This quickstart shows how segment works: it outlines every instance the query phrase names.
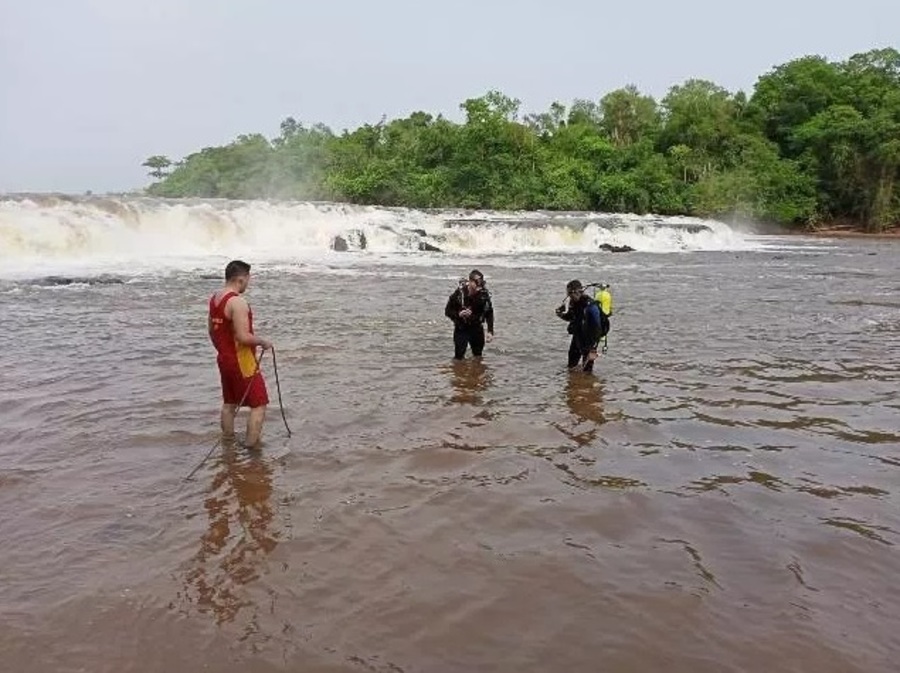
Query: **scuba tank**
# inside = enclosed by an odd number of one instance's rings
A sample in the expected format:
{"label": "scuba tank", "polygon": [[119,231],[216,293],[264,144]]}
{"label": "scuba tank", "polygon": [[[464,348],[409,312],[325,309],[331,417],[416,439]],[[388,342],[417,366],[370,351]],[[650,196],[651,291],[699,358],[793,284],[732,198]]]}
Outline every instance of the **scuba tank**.
{"label": "scuba tank", "polygon": [[600,307],[604,314],[608,317],[612,315],[612,298],[609,284],[603,283],[598,286],[599,290],[595,294],[594,298],[600,305]]}
{"label": "scuba tank", "polygon": [[605,354],[608,348],[608,339],[607,335],[610,327],[609,319],[612,314],[612,296],[610,290],[610,285],[606,282],[597,284],[598,289],[594,296],[595,301],[599,304],[600,309],[602,313],[602,318],[601,322],[605,322],[604,333],[602,339],[603,344],[601,352]]}

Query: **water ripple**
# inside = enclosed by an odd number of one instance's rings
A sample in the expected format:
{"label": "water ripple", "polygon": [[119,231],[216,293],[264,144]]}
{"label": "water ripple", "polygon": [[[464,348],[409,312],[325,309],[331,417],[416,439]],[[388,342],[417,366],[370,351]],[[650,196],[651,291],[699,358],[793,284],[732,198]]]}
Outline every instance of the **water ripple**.
{"label": "water ripple", "polygon": [[[272,359],[262,361],[272,400],[261,454],[216,444],[220,398],[213,351],[205,333],[205,302],[219,278],[185,271],[166,278],[17,287],[0,295],[0,306],[17,338],[0,354],[3,443],[0,447],[0,644],[15,670],[125,670],[136,661],[154,662],[160,670],[568,670],[638,670],[745,671],[765,660],[770,670],[892,671],[900,601],[891,579],[900,572],[898,511],[900,331],[888,329],[895,303],[874,293],[896,271],[896,254],[879,254],[827,296],[821,293],[822,269],[837,252],[823,249],[814,259],[804,254],[640,256],[600,273],[591,257],[481,264],[496,298],[497,336],[482,362],[451,363],[451,325],[441,314],[449,292],[470,263],[418,269],[359,261],[325,271],[261,266],[249,293],[259,332],[274,339],[289,437],[278,409]],[[553,314],[566,281],[612,275],[617,308],[608,347],[593,376],[565,371],[568,334]],[[183,479],[211,451],[192,481]]]}

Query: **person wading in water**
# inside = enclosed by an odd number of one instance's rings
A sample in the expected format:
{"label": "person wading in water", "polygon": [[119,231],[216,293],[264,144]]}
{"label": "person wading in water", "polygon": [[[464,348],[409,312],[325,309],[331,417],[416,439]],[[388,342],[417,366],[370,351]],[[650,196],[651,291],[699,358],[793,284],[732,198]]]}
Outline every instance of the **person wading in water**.
{"label": "person wading in water", "polygon": [[572,335],[568,355],[568,367],[573,370],[580,362],[584,372],[592,372],[600,339],[604,336],[603,317],[597,302],[584,293],[583,284],[578,280],[571,280],[566,287],[568,306],[564,303],[556,309],[556,315],[569,323],[567,332]]}
{"label": "person wading in water", "polygon": [[254,334],[252,310],[243,295],[250,281],[250,265],[240,260],[234,260],[227,264],[225,270],[225,286],[210,297],[208,313],[208,330],[210,339],[216,350],[222,391],[221,426],[224,440],[234,438],[234,419],[240,405],[250,407],[244,446],[255,448],[260,443],[263,423],[269,401],[267,389],[256,355],[256,348],[260,346],[264,352],[272,347],[271,342]]}
{"label": "person wading in water", "polygon": [[[494,335],[494,313],[490,294],[486,288],[483,274],[476,269],[471,271],[465,284],[460,283],[460,287],[449,296],[445,309],[445,314],[454,324],[454,358],[459,361],[464,358],[467,349],[470,345],[474,357],[480,358],[486,341],[490,342]],[[487,337],[485,334],[484,323],[487,328]]]}

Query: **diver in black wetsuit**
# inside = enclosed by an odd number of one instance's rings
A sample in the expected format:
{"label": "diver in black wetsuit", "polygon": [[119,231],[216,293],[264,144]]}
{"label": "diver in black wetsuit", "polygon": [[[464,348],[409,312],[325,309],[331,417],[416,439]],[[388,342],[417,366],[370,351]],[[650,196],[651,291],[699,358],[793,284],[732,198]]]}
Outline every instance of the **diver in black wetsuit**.
{"label": "diver in black wetsuit", "polygon": [[608,319],[604,322],[604,316],[597,302],[585,293],[582,283],[578,280],[571,280],[566,287],[568,308],[565,303],[556,309],[556,315],[569,323],[567,332],[572,335],[568,355],[568,366],[571,370],[581,362],[583,371],[592,372],[600,339],[608,332]]}
{"label": "diver in black wetsuit", "polygon": [[[473,356],[480,358],[486,341],[490,342],[494,335],[494,313],[490,294],[486,288],[483,274],[477,270],[473,270],[465,283],[461,282],[459,288],[449,296],[445,309],[445,315],[454,322],[454,358],[460,361],[464,358],[467,348],[471,346]],[[485,324],[488,330],[485,335]]]}

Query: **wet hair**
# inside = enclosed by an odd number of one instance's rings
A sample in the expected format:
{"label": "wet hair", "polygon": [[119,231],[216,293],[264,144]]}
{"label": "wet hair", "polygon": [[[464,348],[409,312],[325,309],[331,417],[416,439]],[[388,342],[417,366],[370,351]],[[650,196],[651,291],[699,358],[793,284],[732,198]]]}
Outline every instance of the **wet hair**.
{"label": "wet hair", "polygon": [[229,281],[239,276],[250,274],[251,265],[241,260],[233,260],[228,263],[225,268],[225,280]]}
{"label": "wet hair", "polygon": [[476,284],[480,286],[484,285],[484,277],[482,273],[477,269],[473,269],[470,273],[468,277],[469,280],[476,282]]}
{"label": "wet hair", "polygon": [[566,291],[568,295],[575,291],[584,289],[581,281],[576,279],[570,281],[566,286]]}

